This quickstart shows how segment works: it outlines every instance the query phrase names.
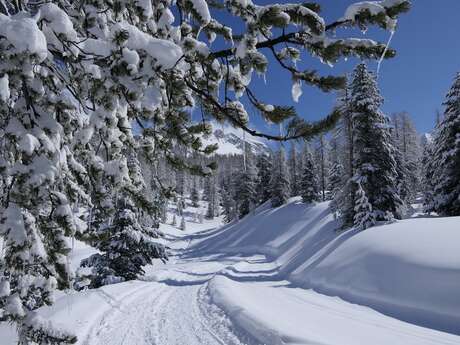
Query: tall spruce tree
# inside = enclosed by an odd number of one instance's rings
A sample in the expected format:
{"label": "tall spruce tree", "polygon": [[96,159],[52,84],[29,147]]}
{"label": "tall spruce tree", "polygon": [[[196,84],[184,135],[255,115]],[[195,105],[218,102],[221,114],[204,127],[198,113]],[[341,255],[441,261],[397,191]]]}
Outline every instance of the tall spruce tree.
{"label": "tall spruce tree", "polygon": [[435,198],[434,191],[435,187],[434,174],[435,168],[434,151],[433,140],[431,135],[426,135],[422,141],[423,150],[421,164],[422,170],[421,177],[421,181],[423,197],[423,211],[429,214],[429,213],[434,212],[434,202]]}
{"label": "tall spruce tree", "polygon": [[330,159],[331,163],[329,167],[328,176],[328,188],[330,192],[331,207],[335,215],[339,210],[338,199],[340,195],[342,189],[342,185],[343,179],[345,172],[340,155],[339,145],[340,135],[340,127],[336,127],[333,133],[330,144]]}
{"label": "tall spruce tree", "polygon": [[198,207],[199,195],[196,182],[196,179],[193,179],[192,189],[191,190],[190,197],[192,204],[193,207]]}
{"label": "tall spruce tree", "polygon": [[304,203],[311,203],[317,201],[319,196],[319,186],[316,169],[313,156],[310,149],[307,147],[304,160],[304,164],[302,177],[300,189],[300,194]]}
{"label": "tall spruce tree", "polygon": [[274,157],[275,159],[274,166],[271,183],[271,201],[272,207],[278,207],[285,204],[290,194],[290,189],[286,164],[285,152],[283,147],[281,147]]}
{"label": "tall spruce tree", "polygon": [[258,204],[261,204],[271,199],[271,191],[270,187],[272,176],[273,163],[272,162],[272,157],[263,153],[258,156],[257,161],[257,181],[256,190],[258,198]]}
{"label": "tall spruce tree", "polygon": [[314,158],[315,162],[318,183],[318,187],[320,191],[321,195],[321,200],[324,201],[326,200],[327,186],[328,182],[327,181],[328,175],[327,177],[327,172],[329,168],[328,144],[323,134],[320,134],[317,141],[317,146],[316,146]]}
{"label": "tall spruce tree", "polygon": [[365,64],[361,63],[355,69],[351,86],[350,110],[352,111],[353,126],[354,166],[356,170],[353,179],[362,189],[367,200],[361,197],[355,201],[355,205],[360,207],[361,202],[366,201],[372,206],[373,217],[377,220],[389,220],[393,217],[401,218],[401,210],[403,203],[399,196],[395,181],[397,173],[393,147],[391,140],[388,120],[380,110],[383,100],[378,89],[375,77],[367,68]]}
{"label": "tall spruce tree", "polygon": [[458,73],[455,78],[454,82],[446,97],[444,115],[435,133],[434,144],[434,159],[432,166],[434,169],[434,194],[435,198],[434,203],[434,210],[439,214],[445,216],[456,216],[460,215],[460,139],[459,135],[460,131],[460,73]]}
{"label": "tall spruce tree", "polygon": [[289,174],[290,188],[291,188],[290,192],[290,196],[294,196],[298,195],[300,188],[302,171],[298,159],[298,155],[295,143],[291,143],[291,147],[289,153],[288,166]]}
{"label": "tall spruce tree", "polygon": [[247,147],[245,157],[245,163],[242,172],[238,174],[238,178],[236,180],[236,200],[238,211],[239,218],[242,218],[254,209],[257,203],[256,182],[256,173],[255,166],[253,160],[253,156],[250,149]]}
{"label": "tall spruce tree", "polygon": [[235,195],[235,190],[234,179],[231,174],[228,178],[223,181],[222,188],[222,210],[224,217],[224,221],[228,223],[238,218],[237,206],[235,200],[236,196]]}

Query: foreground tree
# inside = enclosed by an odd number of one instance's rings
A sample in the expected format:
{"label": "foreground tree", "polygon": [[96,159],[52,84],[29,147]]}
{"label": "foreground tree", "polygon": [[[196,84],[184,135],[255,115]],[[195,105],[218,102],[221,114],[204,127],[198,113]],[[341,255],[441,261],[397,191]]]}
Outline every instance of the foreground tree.
{"label": "foreground tree", "polygon": [[[365,64],[359,64],[355,70],[351,90],[350,108],[353,114],[354,162],[355,171],[353,182],[358,184],[362,192],[356,191],[359,198],[355,199],[355,207],[362,209],[361,205],[369,203],[375,220],[388,220],[401,217],[403,202],[399,196],[395,180],[397,176],[394,150],[391,140],[388,120],[379,108],[383,102],[378,89],[374,75],[368,71]],[[362,222],[360,217],[359,224],[361,226],[369,222]],[[355,217],[355,225],[357,225]]]}
{"label": "foreground tree", "polygon": [[444,103],[445,107],[444,115],[435,133],[433,148],[434,154],[431,166],[434,170],[434,210],[439,214],[445,216],[456,216],[460,215],[460,141],[459,137],[460,129],[460,73],[457,75]]}

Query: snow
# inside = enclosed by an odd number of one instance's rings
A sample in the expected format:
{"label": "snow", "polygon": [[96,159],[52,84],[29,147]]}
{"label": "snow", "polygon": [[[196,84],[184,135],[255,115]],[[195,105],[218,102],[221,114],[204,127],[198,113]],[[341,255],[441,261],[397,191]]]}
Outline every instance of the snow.
{"label": "snow", "polygon": [[9,99],[10,95],[9,82],[9,78],[7,74],[6,74],[1,77],[0,78],[0,101],[6,102]]}
{"label": "snow", "polygon": [[200,243],[199,250],[210,253],[264,254],[272,267],[277,267],[276,278],[287,280],[302,288],[312,288],[316,291],[370,307],[387,314],[412,323],[459,334],[460,304],[460,253],[454,245],[460,241],[459,225],[460,218],[414,218],[368,229],[364,231],[350,231],[340,234],[335,233],[338,226],[328,208],[328,203],[320,203],[314,206],[307,206],[294,197],[287,205],[274,209],[264,205],[238,223],[228,225],[219,232]]}
{"label": "snow", "polygon": [[293,344],[312,344],[345,345],[367,344],[380,345],[396,344],[413,345],[444,344],[456,344],[458,337],[412,325],[385,316],[371,309],[365,307],[347,303],[339,299],[319,294],[311,290],[306,290],[294,287],[286,281],[274,282],[238,282],[222,276],[217,276],[209,282],[208,292],[212,301],[224,310],[236,324],[258,341],[257,343],[278,345]]}
{"label": "snow", "polygon": [[376,227],[358,233],[340,246],[322,261],[309,267],[306,263],[291,274],[295,281],[314,288],[320,292],[341,297],[352,302],[370,306],[389,315],[415,323],[455,333],[460,333],[460,282],[458,278],[460,271],[460,253],[456,244],[460,241],[459,225],[460,217],[438,219],[434,218],[423,218],[404,220],[393,224]]}
{"label": "snow", "polygon": [[[343,21],[350,21],[354,22],[357,16],[360,12],[368,10],[372,15],[377,15],[381,13],[386,13],[386,9],[392,7],[396,6],[403,3],[408,0],[384,0],[382,1],[367,1],[359,2],[352,4],[346,9],[345,14],[341,19]],[[396,29],[397,20],[392,19],[388,16],[386,20],[387,21],[386,25],[388,29],[392,32]]]}
{"label": "snow", "polygon": [[[203,145],[218,144],[218,150],[214,153],[221,155],[241,155],[243,152],[243,135],[242,131],[233,127],[225,125],[223,126],[213,122],[214,133],[208,137],[204,136],[201,138]],[[268,145],[261,139],[253,136],[245,132],[244,141],[251,149],[253,153],[259,154],[268,152]]]}
{"label": "snow", "polygon": [[[39,22],[41,22],[42,30],[46,37],[48,45],[52,44],[53,45],[62,51],[64,51],[61,41],[58,38],[74,42],[77,41],[77,33],[74,29],[71,21],[67,14],[55,4],[51,3],[47,3],[42,5],[39,10],[40,16]],[[74,47],[70,48],[76,56],[78,54],[78,50]]]}
{"label": "snow", "polygon": [[148,18],[152,17],[153,16],[153,12],[152,3],[150,0],[136,0],[135,2],[139,8],[140,7],[143,11],[143,15]]}
{"label": "snow", "polygon": [[40,62],[45,59],[47,55],[47,45],[46,38],[33,19],[29,18],[22,18],[8,17],[0,13],[0,36],[4,36],[14,47],[18,53],[24,53],[35,54]]}
{"label": "snow", "polygon": [[19,144],[19,149],[24,152],[26,153],[30,156],[36,149],[40,147],[40,143],[36,137],[30,134],[26,134],[20,139]]}
{"label": "snow", "polygon": [[[331,213],[327,202],[310,205],[303,204],[299,198],[291,198],[287,204],[277,208],[264,204],[240,221],[221,226],[222,218],[198,222],[197,215],[206,211],[206,202],[200,202],[199,208],[185,206],[186,231],[170,224],[177,209],[173,206],[169,208],[167,223],[160,226],[164,236],[161,240],[172,248],[168,263],[157,262],[147,268],[142,280],[116,284],[88,291],[59,293],[55,306],[41,308],[38,313],[43,319],[61,323],[60,328],[74,331],[78,337],[78,344],[93,345],[111,344],[116,345],[175,344],[202,345],[230,345],[251,344],[290,345],[307,344],[340,345],[372,344],[379,345],[420,345],[459,344],[460,337],[443,331],[459,334],[459,290],[460,253],[456,245],[460,239],[457,230],[460,218],[414,218],[361,231],[336,232],[338,224]],[[72,268],[80,259],[95,253],[92,249],[76,240],[72,253]],[[1,325],[0,330],[2,345],[13,345],[15,339],[7,325]]]}
{"label": "snow", "polygon": [[211,16],[209,10],[209,9],[205,0],[190,0],[192,4],[194,9],[200,17],[202,25],[205,26],[211,21]]}
{"label": "snow", "polygon": [[119,23],[114,26],[114,32],[125,30],[129,33],[129,38],[126,42],[128,48],[134,50],[143,50],[154,59],[155,59],[162,68],[167,69],[174,67],[183,54],[182,49],[177,45],[171,41],[155,38],[141,31],[135,26],[125,23]]}

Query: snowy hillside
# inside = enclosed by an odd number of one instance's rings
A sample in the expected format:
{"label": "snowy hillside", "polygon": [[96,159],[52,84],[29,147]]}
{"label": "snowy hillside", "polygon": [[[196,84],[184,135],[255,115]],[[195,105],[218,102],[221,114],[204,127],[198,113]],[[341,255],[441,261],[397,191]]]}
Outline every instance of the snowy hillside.
{"label": "snowy hillside", "polygon": [[296,286],[307,288],[332,296],[338,296],[348,301],[371,307],[384,313],[409,322],[454,333],[460,334],[460,261],[460,254],[458,250],[460,217],[444,218],[414,218],[387,225],[375,227],[362,232],[350,231],[340,234],[336,233],[337,224],[328,209],[328,203],[320,203],[314,206],[307,206],[294,197],[287,205],[274,209],[263,206],[240,222],[227,226],[200,244],[200,250],[219,253],[246,254],[252,253],[265,254],[268,258],[267,269],[276,269],[269,276],[287,280]]}

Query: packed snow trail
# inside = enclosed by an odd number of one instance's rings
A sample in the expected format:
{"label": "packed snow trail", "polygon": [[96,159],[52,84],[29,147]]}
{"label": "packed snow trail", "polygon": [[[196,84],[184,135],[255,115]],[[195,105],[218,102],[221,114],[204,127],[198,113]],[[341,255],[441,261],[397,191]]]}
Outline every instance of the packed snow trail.
{"label": "packed snow trail", "polygon": [[130,297],[128,302],[123,302],[120,308],[114,308],[104,315],[100,321],[92,330],[83,344],[88,345],[125,345],[129,344],[144,345],[150,344],[163,345],[181,345],[185,344],[192,345],[236,345],[241,344],[238,340],[224,324],[220,325],[219,329],[213,328],[211,317],[217,315],[218,309],[214,311],[208,309],[204,311],[200,309],[201,285],[175,286],[169,286],[165,284],[146,281],[144,289]]}

